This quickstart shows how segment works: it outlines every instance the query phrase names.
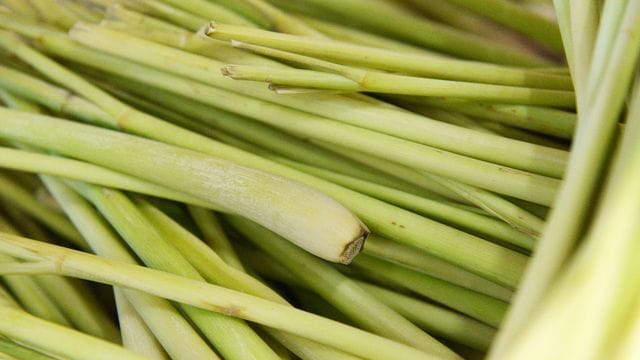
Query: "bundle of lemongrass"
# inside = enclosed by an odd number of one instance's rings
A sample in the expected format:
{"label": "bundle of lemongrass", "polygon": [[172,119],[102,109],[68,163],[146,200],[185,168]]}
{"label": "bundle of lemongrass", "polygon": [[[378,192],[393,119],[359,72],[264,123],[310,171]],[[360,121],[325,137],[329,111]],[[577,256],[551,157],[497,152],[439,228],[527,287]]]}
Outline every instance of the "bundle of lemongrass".
{"label": "bundle of lemongrass", "polygon": [[119,0],[0,0],[0,219],[0,355],[12,359],[475,359],[627,359],[640,357],[640,261],[640,186],[640,0]]}

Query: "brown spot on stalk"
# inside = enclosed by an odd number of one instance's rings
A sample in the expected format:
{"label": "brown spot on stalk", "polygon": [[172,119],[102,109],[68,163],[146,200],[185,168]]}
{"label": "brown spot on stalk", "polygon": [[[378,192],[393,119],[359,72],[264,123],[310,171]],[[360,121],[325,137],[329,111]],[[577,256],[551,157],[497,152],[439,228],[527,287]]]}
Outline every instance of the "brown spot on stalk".
{"label": "brown spot on stalk", "polygon": [[363,247],[366,239],[370,232],[366,226],[362,225],[359,229],[358,234],[356,235],[354,240],[346,244],[342,252],[339,257],[338,262],[342,264],[347,265],[359,254]]}

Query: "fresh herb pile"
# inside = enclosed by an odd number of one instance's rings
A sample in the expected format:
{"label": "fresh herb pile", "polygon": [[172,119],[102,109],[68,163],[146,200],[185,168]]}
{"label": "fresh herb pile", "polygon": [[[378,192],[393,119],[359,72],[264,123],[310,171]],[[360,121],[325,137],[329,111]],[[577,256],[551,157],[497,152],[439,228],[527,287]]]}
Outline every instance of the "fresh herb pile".
{"label": "fresh herb pile", "polygon": [[640,0],[0,0],[0,358],[15,359],[482,359],[634,359],[640,354]]}

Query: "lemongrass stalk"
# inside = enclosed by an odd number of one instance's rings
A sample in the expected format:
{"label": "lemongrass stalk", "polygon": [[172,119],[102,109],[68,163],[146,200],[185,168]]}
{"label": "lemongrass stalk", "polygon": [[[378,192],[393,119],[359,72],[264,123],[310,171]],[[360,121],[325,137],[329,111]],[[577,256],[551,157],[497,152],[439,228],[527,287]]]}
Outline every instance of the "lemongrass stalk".
{"label": "lemongrass stalk", "polygon": [[494,327],[498,327],[503,317],[507,307],[507,303],[492,297],[461,287],[452,284],[396,264],[364,254],[352,263],[358,273],[376,282],[390,283],[426,297]]}
{"label": "lemongrass stalk", "polygon": [[12,93],[39,104],[56,113],[62,113],[87,122],[101,124],[110,124],[115,121],[106,113],[89,102],[61,88],[52,85],[46,82],[19,71],[0,65],[0,87],[4,88]]}
{"label": "lemongrass stalk", "polygon": [[[169,272],[195,280],[204,281],[200,273],[178,252],[177,248],[168,242],[125,195],[117,191],[88,185],[78,184],[81,194],[89,199],[107,219],[142,261],[151,267]],[[277,355],[267,346],[249,326],[240,320],[215,313],[207,312],[187,306],[181,308],[226,359],[243,359],[248,353],[253,357],[263,359],[276,359]]]}
{"label": "lemongrass stalk", "polygon": [[332,40],[318,39],[305,39],[304,37],[216,23],[211,23],[204,32],[209,36],[222,40],[235,40],[314,57],[340,62],[345,62],[383,70],[389,70],[411,74],[446,79],[465,81],[475,81],[494,84],[537,87],[566,90],[571,88],[570,80],[567,76],[546,75],[535,71],[468,61],[450,59],[425,54],[405,53]]}
{"label": "lemongrass stalk", "polygon": [[504,124],[491,121],[480,120],[476,120],[480,125],[493,132],[502,136],[537,144],[544,146],[551,147],[563,150],[569,150],[569,143],[564,143],[558,140],[524,130],[516,127],[512,127]]}
{"label": "lemongrass stalk", "polygon": [[389,38],[359,30],[355,28],[342,25],[310,17],[302,16],[298,16],[306,23],[330,37],[334,39],[361,45],[380,48],[397,51],[405,53],[407,52],[412,53],[425,54],[435,56],[443,56],[442,54],[430,51],[421,47],[411,45]]}
{"label": "lemongrass stalk", "polygon": [[[470,203],[501,219],[520,231],[536,236],[540,233],[544,222],[535,215],[494,193],[447,178],[420,171],[398,164],[380,159],[346,148],[331,144],[330,147],[345,156],[361,162],[379,170],[392,174],[417,185],[431,188],[431,182],[436,183],[461,197]],[[327,147],[327,143],[314,142],[321,146]]]}
{"label": "lemongrass stalk", "polygon": [[379,335],[401,342],[437,356],[457,359],[457,355],[433,338],[416,327],[400,315],[369,295],[346,277],[320,260],[306,254],[298,248],[289,245],[281,238],[256,224],[237,217],[228,217],[227,219],[239,233],[274,258],[326,300],[344,313],[360,326]]}
{"label": "lemongrass stalk", "polygon": [[216,3],[203,0],[186,0],[188,1],[180,0],[161,0],[162,2],[191,13],[209,19],[217,19],[222,22],[232,24],[255,27],[256,25],[246,18],[223,6],[216,4]]}
{"label": "lemongrass stalk", "polygon": [[[589,110],[579,124],[573,146],[573,156],[569,164],[567,175],[546,227],[545,233],[538,243],[537,254],[533,258],[513,307],[494,348],[495,356],[500,357],[505,346],[513,340],[546,292],[559,270],[564,266],[571,250],[580,237],[592,207],[593,191],[597,188],[614,136],[626,93],[640,53],[640,42],[637,35],[640,31],[640,3],[632,2],[627,7],[608,63],[597,90],[593,91],[593,98],[589,100]],[[565,214],[573,214],[569,219]]]}
{"label": "lemongrass stalk", "polygon": [[587,87],[594,47],[598,30],[599,16],[599,10],[597,1],[593,0],[566,0],[570,9],[570,19],[572,46],[573,46],[572,53],[574,57],[574,66],[572,76],[574,80],[577,94],[577,102],[578,112],[587,111],[590,97],[588,93]]}
{"label": "lemongrass stalk", "polygon": [[38,13],[39,20],[43,21],[65,30],[69,29],[78,19],[67,9],[62,6],[57,2],[53,0],[28,0]]}
{"label": "lemongrass stalk", "polygon": [[126,298],[122,291],[117,288],[114,288],[115,299],[119,324],[122,335],[122,345],[133,352],[144,356],[153,360],[169,360],[168,356],[161,346],[132,305]]}
{"label": "lemongrass stalk", "polygon": [[[638,158],[640,131],[640,81],[636,85],[632,93],[627,121],[628,126],[615,155],[610,173],[603,191],[603,196],[595,214],[593,224],[585,236],[584,241],[547,294],[535,314],[534,320],[521,330],[521,336],[508,347],[506,354],[541,356],[551,353],[542,348],[556,344],[565,344],[560,351],[562,357],[589,359],[608,358],[616,350],[621,331],[628,323],[628,316],[635,312],[636,299],[640,291],[640,273],[637,258],[640,227],[635,219],[640,208],[639,204],[640,194],[636,185],[640,176],[640,162]],[[591,326],[582,327],[571,333],[564,332],[570,322],[582,318],[589,313]],[[640,17],[640,4],[631,2],[628,11],[636,11]]]}
{"label": "lemongrass stalk", "polygon": [[[242,108],[243,112],[252,111],[251,116],[255,117],[260,116],[263,121],[294,131],[300,136],[311,137],[321,136],[323,140],[348,145],[391,160],[403,162],[408,165],[430,170],[447,176],[460,178],[482,187],[488,187],[495,191],[501,191],[513,196],[548,204],[553,198],[557,180],[518,171],[514,169],[508,170],[510,177],[505,177],[505,168],[429,148],[382,134],[348,125],[330,121],[297,111],[295,115],[297,122],[286,121],[284,117],[284,111],[292,112],[296,110],[283,108],[273,104],[269,105],[275,115],[267,116],[268,105],[255,99],[244,98]],[[209,88],[206,98],[215,105],[236,111],[241,110],[230,102],[228,98],[234,98],[234,94]],[[406,149],[393,154],[383,150],[382,144],[386,144],[390,147]],[[512,180],[521,184],[498,185],[499,182]],[[469,176],[472,168],[481,169],[473,176]],[[435,158],[447,158],[445,162],[436,161]],[[460,168],[453,169],[453,164],[460,164]],[[192,91],[196,85],[192,84],[188,88]],[[444,164],[451,165],[444,168],[437,164]],[[477,174],[485,174],[481,179]],[[303,116],[308,119],[300,121]],[[171,88],[177,87],[174,82]],[[98,45],[93,41],[92,46]],[[533,197],[532,192],[538,195]]]}
{"label": "lemongrass stalk", "polygon": [[25,100],[10,93],[4,89],[0,87],[0,100],[6,107],[37,113],[43,113],[42,108],[36,104]]}
{"label": "lemongrass stalk", "polygon": [[[46,319],[66,326],[70,325],[68,320],[64,316],[60,309],[56,306],[44,291],[32,277],[19,275],[4,275],[2,278],[3,282],[11,291],[20,303],[26,310],[40,318]],[[4,255],[0,255],[0,265],[10,263],[16,260]]]}
{"label": "lemongrass stalk", "polygon": [[321,8],[327,9],[334,13],[342,15],[377,31],[427,47],[436,49],[446,53],[482,61],[529,66],[547,63],[534,55],[524,53],[468,32],[459,31],[415,15],[394,3],[377,0],[373,3],[369,1],[357,0],[338,1],[334,0],[321,1],[317,0],[306,0],[305,3],[310,3]]}
{"label": "lemongrass stalk", "polygon": [[284,159],[286,164],[293,167],[341,185],[426,216],[463,229],[524,248],[528,250],[532,249],[535,240],[527,235],[514,229],[507,224],[494,218],[481,215],[468,211],[437,201],[424,198],[370,182],[316,167],[302,164]]}
{"label": "lemongrass stalk", "polygon": [[109,28],[129,33],[133,35],[166,45],[212,58],[228,62],[232,61],[243,64],[278,66],[283,66],[278,62],[233,48],[228,42],[221,41],[198,35],[180,28],[172,28],[170,24],[155,19],[126,9],[118,5],[108,6],[103,20],[99,25]]}
{"label": "lemongrass stalk", "polygon": [[203,239],[212,250],[217,254],[230,266],[239,270],[244,271],[244,268],[238,256],[234,250],[228,238],[224,232],[217,216],[215,213],[207,209],[195,206],[187,206],[189,213],[200,231],[201,231]]}
{"label": "lemongrass stalk", "polygon": [[63,177],[87,182],[103,186],[135,192],[211,208],[216,206],[200,199],[181,192],[102,167],[85,162],[27,151],[0,147],[0,167],[17,170]]}
{"label": "lemongrass stalk", "polygon": [[13,12],[23,17],[34,20],[38,17],[37,12],[33,7],[30,2],[21,0],[4,0],[2,5],[6,6],[9,9]]}
{"label": "lemongrass stalk", "polygon": [[[346,203],[380,233],[393,237],[397,240],[428,251],[468,270],[510,286],[514,286],[524,265],[524,258],[520,255],[502,248],[478,242],[478,239],[431,222],[414,214],[310,176],[270,161],[213,141],[209,139],[162,122],[143,123],[135,120],[135,128],[131,128],[133,119],[129,118],[127,123],[122,124],[130,131],[138,131],[156,139],[161,139],[170,143],[178,143],[189,148],[223,157],[243,164],[279,174],[315,187],[337,198]],[[63,38],[46,36],[41,38],[42,44],[54,41],[58,45],[71,45]],[[117,69],[141,71],[146,74],[149,69],[136,67],[131,62],[125,62],[126,66]],[[400,223],[413,224],[402,228],[392,226],[386,221],[390,217],[395,217]],[[173,77],[168,85],[171,90],[180,81],[180,77]],[[479,261],[485,257],[501,260],[496,262]],[[105,55],[101,55],[95,59],[104,64]],[[162,73],[156,72],[158,79],[165,78]],[[451,241],[443,241],[443,236],[450,237]],[[88,57],[95,53],[84,52]],[[189,88],[196,84],[191,82]],[[451,243],[458,244],[452,248]],[[428,236],[435,233],[439,235]]]}
{"label": "lemongrass stalk", "polygon": [[416,251],[409,247],[374,234],[368,238],[364,253],[376,257],[387,260],[424,273],[456,285],[476,291],[507,302],[512,298],[513,291],[476,275],[463,270],[430,255],[424,252]]}
{"label": "lemongrass stalk", "polygon": [[85,1],[79,2],[74,1],[76,0],[61,0],[61,6],[65,8],[71,13],[75,16],[78,21],[86,21],[94,23],[98,23],[101,19],[102,15],[99,10],[93,7]]}
{"label": "lemongrass stalk", "polygon": [[[250,141],[276,153],[309,164],[347,174],[383,185],[396,188],[428,198],[439,198],[436,194],[424,190],[407,182],[400,181],[374,169],[341,156],[334,152],[312,144],[247,118],[230,113],[178,95],[174,95],[158,89],[151,89],[142,85],[114,77],[110,77],[108,81],[115,82],[118,87],[122,87],[141,95],[208,125]],[[446,188],[440,191],[446,193]]]}
{"label": "lemongrass stalk", "polygon": [[[172,163],[169,167],[184,166],[189,162],[183,159],[178,163],[171,159],[177,156],[196,157],[207,164],[202,170],[201,176],[183,173],[186,179],[173,182],[173,188],[177,190],[189,183],[200,183],[200,186],[193,184],[187,192],[220,205],[264,224],[273,221],[268,227],[300,244],[306,244],[312,252],[322,257],[336,261],[347,263],[358,253],[367,230],[357,218],[339,204],[320,193],[304,185],[295,183],[260,171],[239,166],[227,161],[176,148],[172,150],[166,149],[171,152],[165,160],[159,160],[154,154],[154,164],[144,163],[155,168],[162,163]],[[47,68],[50,76],[55,76],[94,99],[108,109],[119,123],[138,123],[130,119],[135,118],[144,124],[155,123],[157,119],[132,109],[81,78],[27,47],[22,46],[26,58]],[[290,193],[289,201],[282,201],[282,214],[301,213],[308,214],[308,217],[298,218],[277,215],[278,208],[273,201],[276,193],[278,199],[282,200],[283,190]],[[141,167],[131,166],[129,171],[122,168],[123,172],[149,179],[149,175],[158,180],[162,171],[169,169],[163,166],[161,171],[155,170],[156,174],[147,173],[145,177],[138,173]],[[222,181],[225,187],[213,192],[207,183],[211,178],[219,181],[226,176],[230,181]],[[255,207],[255,201],[261,197],[265,200],[262,204],[269,207],[270,212],[266,213]],[[317,221],[316,214],[321,214],[331,225],[329,230]],[[227,194],[236,192],[246,200],[243,206],[239,198],[231,199]],[[252,183],[260,188],[259,192],[252,191],[247,180],[252,178],[257,181]],[[105,154],[96,153],[92,145],[89,155],[100,157]],[[132,151],[137,145],[133,142],[125,141]],[[267,184],[274,185],[273,192],[265,191]],[[161,181],[155,181],[162,185],[168,185],[165,178]],[[298,195],[309,200],[303,203],[299,201]],[[298,225],[302,225],[300,219],[305,224],[303,229],[297,230]],[[111,133],[115,140],[121,134]],[[91,156],[93,162],[104,163]],[[145,148],[149,151],[149,147],[142,145],[141,152]],[[126,161],[133,166],[136,161]],[[171,177],[181,177],[174,172]],[[215,174],[212,178],[204,173]],[[84,128],[89,131],[101,129]],[[148,145],[152,143],[139,139]],[[188,166],[197,166],[194,162]],[[161,147],[167,145],[156,143]],[[246,180],[238,182],[241,177]],[[122,148],[112,150],[123,151]],[[282,221],[287,218],[291,221]]]}
{"label": "lemongrass stalk", "polygon": [[240,4],[245,4],[256,11],[264,19],[269,22],[270,27],[280,32],[306,36],[310,37],[321,38],[325,37],[322,33],[309,26],[304,22],[300,20],[295,16],[288,14],[264,0],[240,0]]}
{"label": "lemongrass stalk", "polygon": [[[133,9],[170,22],[180,27],[186,28],[192,31],[197,31],[206,21],[207,17],[192,13],[163,2],[155,0],[143,0],[129,1],[125,0],[124,5]],[[106,1],[104,6],[109,6],[114,3],[110,1]]]}
{"label": "lemongrass stalk", "polygon": [[[636,304],[635,311],[630,312],[630,319],[629,323],[625,328],[626,332],[622,336],[617,349],[610,353],[615,354],[614,360],[632,359],[640,356],[640,346],[636,340],[640,334],[640,311],[640,307]],[[638,302],[637,295],[636,296],[636,303]]]}
{"label": "lemongrass stalk", "polygon": [[4,175],[0,174],[0,197],[9,201],[15,206],[44,224],[48,228],[72,243],[86,249],[86,243],[82,236],[65,217],[43,206],[30,194],[24,189]]}
{"label": "lemongrass stalk", "polygon": [[96,359],[144,359],[144,358],[116,345],[85,334],[35,317],[21,310],[5,306],[0,306],[0,313],[3,320],[0,324],[0,333],[30,347],[58,356],[70,359],[85,359],[89,358]]}
{"label": "lemongrass stalk", "polygon": [[[417,325],[442,337],[486,350],[496,331],[487,325],[448,309],[419,300],[403,294],[358,280],[351,280],[361,288]],[[243,249],[249,266],[268,278],[282,283],[304,289],[311,289],[308,283],[303,281],[278,262],[274,261],[272,257],[251,249]],[[343,316],[341,312],[336,317]]]}
{"label": "lemongrass stalk", "polygon": [[[209,358],[216,359],[216,355],[209,347],[188,322],[171,303],[163,299],[133,290],[124,290],[124,294],[171,357],[175,359]],[[77,227],[86,237],[92,248],[97,254],[131,264],[136,264],[136,260],[123,245],[92,206],[80,196],[58,181],[50,177],[45,177],[43,181],[62,206]]]}
{"label": "lemongrass stalk", "polygon": [[481,103],[442,98],[431,98],[424,97],[420,98],[411,98],[407,99],[410,103],[423,104],[484,119],[496,121],[500,123],[541,133],[565,139],[571,139],[574,132],[577,118],[576,114],[569,112],[551,108],[540,107],[521,105],[512,105]]}
{"label": "lemongrass stalk", "polygon": [[561,36],[556,23],[521,6],[505,0],[491,0],[487,1],[465,0],[448,0],[448,1],[479,14],[517,31],[548,46],[556,51],[563,51]]}
{"label": "lemongrass stalk", "polygon": [[[560,32],[562,37],[565,59],[571,72],[575,72],[575,56],[573,52],[573,44],[571,24],[571,11],[568,0],[553,0],[553,5]],[[576,84],[574,80],[574,88],[576,88]]]}
{"label": "lemongrass stalk", "polygon": [[[0,233],[0,247],[2,252],[41,264],[39,271],[53,272],[119,286],[124,286],[207,310],[232,315],[267,326],[293,333],[371,360],[400,357],[404,359],[428,359],[433,357],[426,353],[382,337],[283,305],[232,290],[156,270],[107,259],[55,246],[43,244],[26,239]],[[23,267],[24,271],[34,271]],[[14,271],[22,270],[14,267]]]}
{"label": "lemongrass stalk", "polygon": [[54,358],[48,355],[41,353],[18,344],[4,337],[0,337],[0,359],[7,360],[54,360]]}
{"label": "lemongrass stalk", "polygon": [[[127,49],[123,49],[123,39],[118,40],[120,47],[108,49],[124,56],[136,57],[136,61],[145,61],[156,66],[191,77],[200,81],[206,80],[224,88],[260,98],[287,106],[287,108],[277,107],[278,118],[285,112],[294,112],[297,119],[310,116],[299,111],[294,111],[291,107],[318,114],[359,126],[431,145],[456,152],[526,168],[532,168],[558,175],[563,171],[566,153],[555,150],[493,136],[487,136],[438,122],[387,106],[346,97],[320,97],[323,101],[307,101],[301,98],[277,96],[262,87],[230,81],[217,72],[219,63],[214,61],[144,41],[125,36],[124,40],[129,44],[133,42],[145,44],[146,49],[144,54],[136,50],[133,54]],[[235,112],[248,112],[253,109],[247,109],[248,98],[242,96],[243,106],[235,106],[222,98],[237,95],[229,92],[215,96],[217,89],[146,68],[118,59],[111,58],[106,62],[104,53],[97,57],[95,53],[69,42],[62,37],[44,36],[41,41],[49,51],[112,72],[118,73],[145,83],[190,96],[201,101]],[[255,102],[255,106],[263,106],[262,110],[246,114],[264,117],[265,105],[274,106],[263,102]],[[210,96],[195,93],[193,89],[202,87],[201,92],[209,92]],[[110,46],[103,41],[99,44],[93,41],[92,46]],[[171,77],[171,87],[165,82]],[[212,71],[201,71],[203,66]],[[165,59],[165,55],[170,55],[171,60]],[[161,52],[154,55],[152,49]],[[84,55],[78,56],[79,50]],[[114,68],[115,63],[122,63]],[[273,120],[271,116],[266,120]]]}
{"label": "lemongrass stalk", "polygon": [[[182,253],[207,281],[216,284],[283,304],[288,304],[287,301],[270,288],[254,278],[244,273],[244,271],[231,268],[209,247],[161,211],[142,199],[137,199],[137,206],[145,216],[162,234],[168,240]],[[316,343],[312,343],[296,336],[267,328],[267,332],[286,347],[302,358],[321,359],[332,359],[349,357],[348,355]]]}
{"label": "lemongrass stalk", "polygon": [[[522,104],[571,107],[574,102],[573,93],[565,91],[538,89],[434,79],[410,76],[398,75],[352,68],[343,76],[310,70],[290,69],[272,69],[268,67],[258,67],[247,65],[227,65],[222,68],[223,75],[236,79],[242,80],[265,81],[278,86],[325,89],[343,92],[363,92],[434,97],[451,97],[491,102],[501,102],[511,104]],[[240,45],[234,42],[237,47],[250,49],[248,45]]]}

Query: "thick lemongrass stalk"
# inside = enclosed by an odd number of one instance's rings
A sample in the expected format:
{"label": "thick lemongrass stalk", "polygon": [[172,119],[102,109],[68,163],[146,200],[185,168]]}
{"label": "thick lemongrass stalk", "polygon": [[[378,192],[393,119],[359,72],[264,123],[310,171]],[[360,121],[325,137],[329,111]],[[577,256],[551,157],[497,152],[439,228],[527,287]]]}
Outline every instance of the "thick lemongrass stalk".
{"label": "thick lemongrass stalk", "polygon": [[[566,358],[596,359],[609,358],[615,353],[630,316],[636,312],[637,299],[640,292],[640,268],[637,257],[639,247],[640,226],[636,220],[640,207],[640,192],[637,185],[640,174],[640,162],[637,155],[640,147],[640,82],[637,82],[631,98],[626,129],[613,160],[612,168],[603,192],[603,196],[594,215],[594,220],[585,237],[582,244],[563,271],[560,278],[548,292],[532,321],[523,328],[517,340],[510,344],[506,353],[510,357],[523,358],[524,354],[532,358],[548,356],[550,347],[557,347],[554,353]],[[567,333],[568,324],[582,319],[589,314],[589,326],[584,326]]]}
{"label": "thick lemongrass stalk", "polygon": [[[410,297],[388,289],[357,280],[352,280],[360,287],[420,327],[435,334],[462,344],[483,350],[487,349],[495,333],[494,328],[451,310]],[[248,265],[262,275],[272,280],[304,289],[310,289],[309,285],[302,281],[291,272],[268,256],[247,247],[243,252]]]}
{"label": "thick lemongrass stalk", "polygon": [[423,350],[424,351],[441,357],[457,359],[457,355],[394,311],[368,294],[345,276],[325,263],[306,254],[298,248],[291,246],[283,239],[254,223],[237,217],[228,217],[227,219],[239,233],[273,257],[315,292],[341,311],[357,324],[367,330]]}
{"label": "thick lemongrass stalk", "polygon": [[71,359],[114,359],[141,360],[145,358],[135,354],[121,347],[105,341],[33,316],[21,310],[0,304],[0,316],[3,320],[0,324],[0,333],[30,347],[61,357]]}
{"label": "thick lemongrass stalk", "polygon": [[[192,31],[196,31],[206,22],[206,18],[175,7],[161,1],[155,0],[138,0],[130,1],[126,0],[121,3],[129,8],[169,22],[177,26],[188,29]],[[113,5],[113,2],[108,0],[102,0],[104,6],[107,7]]]}
{"label": "thick lemongrass stalk", "polygon": [[104,19],[99,25],[127,33],[169,46],[178,48],[222,61],[233,62],[243,64],[283,66],[278,62],[233,48],[228,42],[220,41],[203,36],[199,36],[190,31],[179,28],[174,28],[169,24],[151,17],[128,10],[119,5],[114,5],[107,8]]}
{"label": "thick lemongrass stalk", "polygon": [[[231,268],[214,251],[168,216],[158,209],[142,199],[137,199],[137,206],[145,216],[162,235],[176,247],[185,258],[189,259],[190,262],[206,280],[212,283],[253,295],[283,304],[289,304],[286,300],[266,285],[245,273],[244,270]],[[304,359],[347,359],[351,356],[341,352],[296,336],[272,329],[264,328],[268,334],[294,353]]]}
{"label": "thick lemongrass stalk", "polygon": [[[359,251],[367,230],[357,218],[336,202],[324,195],[303,185],[278,177],[188,150],[115,132],[50,118],[41,117],[32,124],[42,130],[41,135],[49,137],[47,148],[99,164],[173,188],[214,203],[222,207],[255,219],[265,216],[260,222],[276,221],[269,226],[292,240],[304,245],[317,255],[335,261],[348,263]],[[63,143],[57,142],[54,128],[64,132],[63,127],[75,132],[77,143],[60,131],[60,140],[66,138]],[[26,114],[15,112],[9,116],[15,119],[17,125],[30,123]],[[256,207],[256,200],[260,199],[270,210],[265,212]],[[34,140],[35,133],[29,131],[22,134]],[[308,214],[304,218],[286,216],[292,214]],[[213,179],[223,187],[212,188]],[[276,199],[280,199],[282,207],[278,209]],[[323,218],[327,220],[326,226],[318,220]],[[44,130],[48,122],[53,128]],[[136,153],[135,159],[126,155]],[[271,186],[273,191],[265,191]],[[308,199],[301,203],[300,198]],[[14,130],[21,132],[17,126]],[[291,194],[282,198],[285,193]],[[104,145],[96,147],[100,143]]]}
{"label": "thick lemongrass stalk", "polygon": [[364,253],[366,254],[393,262],[424,273],[456,285],[476,291],[504,301],[509,302],[513,294],[513,291],[481,277],[463,270],[430,255],[424,252],[416,251],[412,248],[374,234],[368,238]]}
{"label": "thick lemongrass stalk", "polygon": [[218,255],[230,266],[244,272],[244,268],[238,256],[234,250],[230,242],[221,225],[217,215],[213,212],[207,209],[195,206],[187,206],[188,210],[191,217],[200,231],[203,239],[210,248]]}
{"label": "thick lemongrass stalk", "polygon": [[447,0],[450,2],[470,10],[526,35],[527,36],[544,44],[557,51],[563,51],[563,46],[562,41],[558,27],[556,23],[518,4],[505,0],[488,0],[483,1],[471,0]]}
{"label": "thick lemongrass stalk", "polygon": [[29,0],[33,7],[37,11],[39,20],[52,24],[59,28],[66,30],[69,29],[78,20],[75,15],[66,8],[60,5],[57,1],[51,0]]}
{"label": "thick lemongrass stalk", "polygon": [[[129,131],[144,133],[147,136],[225,158],[249,166],[275,173],[310,185],[346,203],[381,234],[393,237],[397,240],[425,250],[473,272],[494,280],[502,284],[513,287],[519,278],[524,262],[524,257],[514,252],[485,242],[479,239],[443,226],[411,213],[303,173],[211,140],[207,138],[159,121],[149,123],[150,117],[146,116],[143,123],[140,118],[129,118],[127,122],[122,124]],[[140,73],[148,74],[149,68],[137,67],[133,63],[125,62],[125,66],[118,66],[118,70],[134,70],[131,75]],[[55,41],[56,45],[73,46],[63,38],[45,36],[40,39],[43,44]],[[94,56],[95,64],[104,63],[106,55],[83,51],[83,59]],[[173,76],[166,84],[168,89],[172,89],[183,79]],[[403,227],[387,223],[390,217],[396,218]],[[166,78],[163,73],[155,72],[153,78],[157,79]],[[187,88],[192,90],[196,83],[190,82]],[[20,29],[29,32],[32,28],[24,27]],[[142,81],[149,78],[142,76]],[[359,102],[362,106],[367,103]],[[79,48],[71,47],[75,51]]]}
{"label": "thick lemongrass stalk", "polygon": [[122,345],[133,352],[154,360],[169,360],[167,353],[163,350],[161,345],[157,340],[144,322],[144,321],[136,311],[131,303],[127,300],[125,295],[118,288],[114,288],[114,292],[118,319],[120,329],[122,336]]}
{"label": "thick lemongrass stalk", "polygon": [[[638,38],[640,31],[640,3],[636,1],[628,3],[612,52],[597,89],[594,89],[589,108],[579,123],[572,150],[573,157],[570,162],[565,180],[546,226],[545,232],[540,240],[521,287],[495,345],[493,350],[494,358],[500,358],[506,345],[514,341],[559,271],[566,262],[571,250],[582,234],[594,201],[593,193],[597,187],[612,144],[625,97],[640,54],[640,42]],[[565,215],[572,214],[571,218]]]}
{"label": "thick lemongrass stalk", "polygon": [[[141,260],[148,266],[199,281],[205,281],[200,273],[179,252],[145,217],[125,195],[117,191],[84,184],[78,184],[81,193],[93,203],[117,231]],[[238,319],[215,313],[207,312],[187,306],[181,308],[207,338],[225,358],[234,359],[242,359],[248,356],[258,359],[277,359],[277,355],[270,349],[248,325]]]}
{"label": "thick lemongrass stalk", "polygon": [[406,53],[326,39],[308,39],[298,36],[216,23],[210,23],[205,30],[205,34],[211,37],[222,40],[235,40],[333,61],[340,63],[355,64],[371,68],[401,72],[408,74],[463,81],[475,81],[484,83],[567,90],[571,88],[570,78],[566,76],[545,74],[535,71],[468,61],[451,59],[425,54]]}
{"label": "thick lemongrass stalk", "polygon": [[[233,112],[239,113],[265,121],[273,120],[271,116],[265,116],[263,112],[269,109],[275,112],[277,118],[289,114],[298,118],[315,118],[304,112],[309,112],[351,124],[459,153],[559,177],[564,170],[567,153],[496,136],[489,136],[439,122],[392,107],[343,96],[320,96],[314,101],[297,97],[278,96],[258,84],[234,82],[224,78],[218,71],[220,63],[187,53],[120,34],[118,47],[110,46],[111,42],[93,41],[91,46],[109,47],[109,51],[158,67],[230,90],[286,106],[282,107],[248,98],[228,91],[222,92],[215,88],[147,68],[115,58],[107,57],[102,53],[93,52],[67,40],[63,37],[45,35],[39,39],[46,49],[60,56],[127,77],[135,79],[143,83],[162,88],[174,93],[178,93]],[[229,101],[229,97],[242,99],[242,106]],[[144,52],[137,51],[140,44],[146,48]],[[123,46],[134,42],[139,45],[133,47]],[[260,106],[260,112],[253,108]],[[295,108],[306,111],[297,111],[290,108]],[[202,95],[209,92],[209,96]]]}
{"label": "thick lemongrass stalk", "polygon": [[399,357],[403,359],[429,359],[433,356],[399,343],[290,307],[214,285],[143,267],[103,258],[71,250],[5,234],[0,234],[0,251],[33,262],[11,266],[2,266],[0,272],[16,271],[62,273],[67,275],[134,289],[207,310],[234,316],[299,335],[342,350],[367,359],[380,360]]}
{"label": "thick lemongrass stalk", "polygon": [[411,103],[428,105],[449,111],[456,112],[484,119],[496,121],[500,123],[549,135],[565,139],[571,139],[574,132],[577,118],[575,113],[550,108],[520,105],[512,105],[481,103],[442,98],[431,98],[424,97],[405,99]]}
{"label": "thick lemongrass stalk", "polygon": [[0,175],[0,197],[11,202],[12,205],[17,207],[26,213],[32,216],[41,222],[51,230],[65,239],[82,248],[86,248],[87,244],[79,232],[73,226],[68,219],[52,210],[45,207],[41,204],[26,190],[21,187],[5,175]]}
{"label": "thick lemongrass stalk", "polygon": [[53,156],[24,150],[0,147],[0,168],[6,168],[14,170],[57,176],[87,182],[98,185],[135,192],[206,207],[211,208],[215,206],[193,196],[128,175],[89,163],[57,156]]}
{"label": "thick lemongrass stalk", "polygon": [[371,1],[361,0],[349,0],[345,1],[329,0],[306,0],[303,2],[312,4],[340,15],[383,33],[447,53],[472,59],[505,64],[534,66],[548,63],[536,56],[518,51],[473,34],[448,27],[415,15],[396,4],[380,0]]}
{"label": "thick lemongrass stalk", "polygon": [[354,268],[363,276],[376,282],[389,283],[419,294],[451,308],[494,327],[498,327],[507,309],[507,303],[489,296],[464,288],[396,264],[364,254],[353,263]]}
{"label": "thick lemongrass stalk", "polygon": [[[178,310],[169,302],[163,299],[133,290],[123,290],[124,294],[171,357],[175,359],[210,358],[216,359],[216,355]],[[43,177],[46,185],[78,228],[85,236],[94,251],[99,255],[136,265],[136,260],[122,244],[121,240],[116,237],[108,226],[92,206],[79,195],[58,181],[50,177]]]}
{"label": "thick lemongrass stalk", "polygon": [[526,234],[518,231],[507,224],[494,218],[481,215],[438,201],[424,198],[370,182],[316,167],[282,159],[285,164],[349,188],[366,194],[453,226],[479,234],[530,250],[534,247],[534,239]]}

